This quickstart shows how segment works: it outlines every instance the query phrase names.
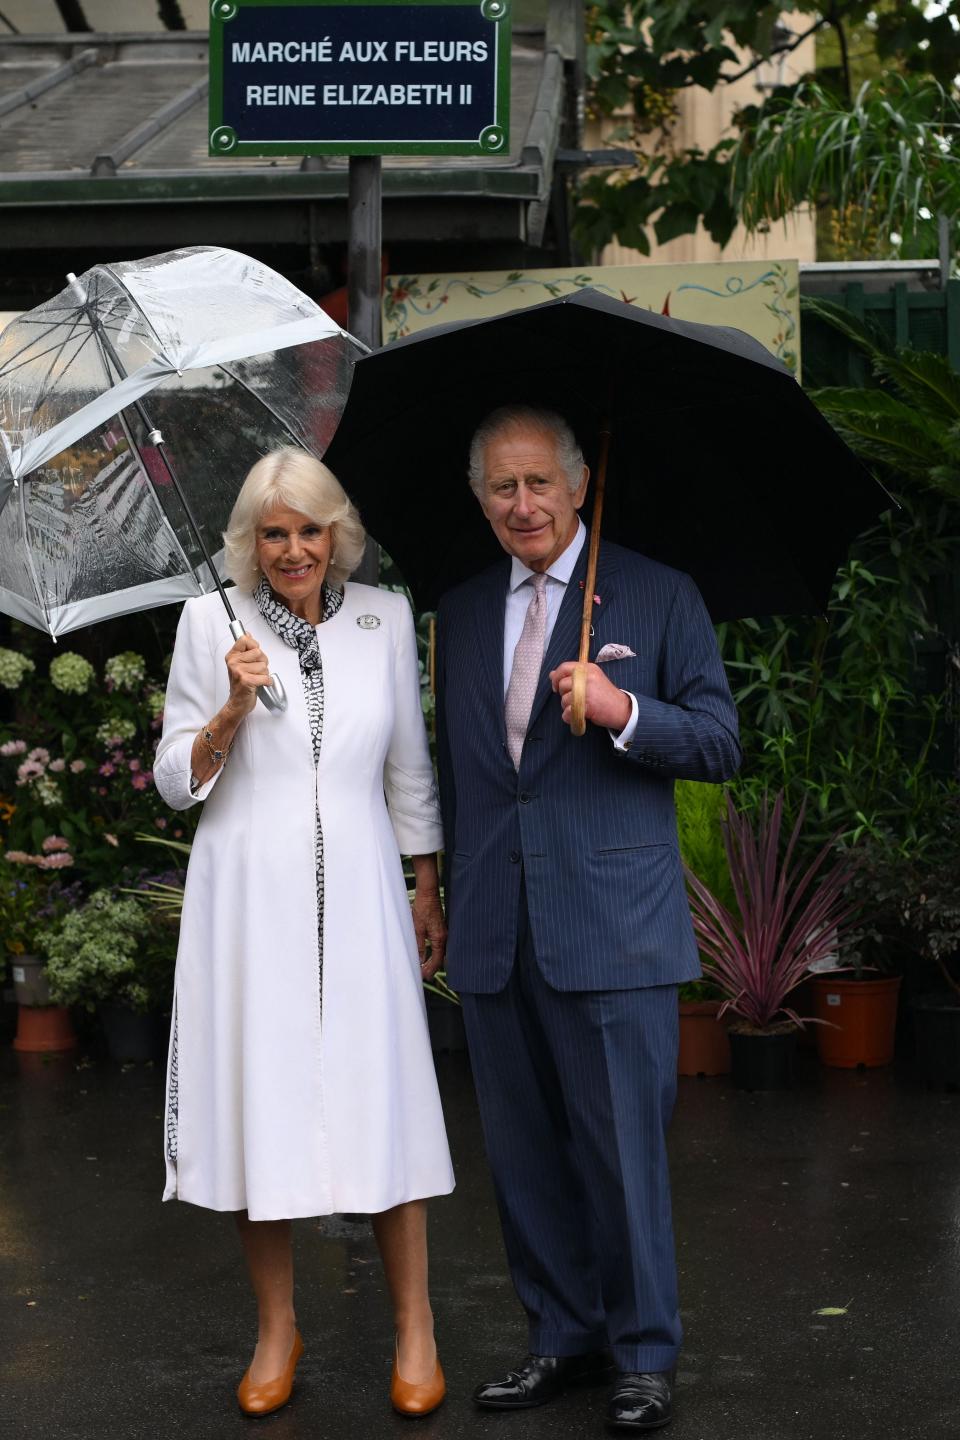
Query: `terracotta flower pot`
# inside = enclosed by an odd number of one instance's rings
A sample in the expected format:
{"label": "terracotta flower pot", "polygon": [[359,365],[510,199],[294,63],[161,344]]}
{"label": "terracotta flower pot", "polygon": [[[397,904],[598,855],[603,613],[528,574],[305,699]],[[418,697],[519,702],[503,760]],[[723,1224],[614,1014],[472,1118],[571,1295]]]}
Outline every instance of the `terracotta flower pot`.
{"label": "terracotta flower pot", "polygon": [[16,1051],[30,1053],[68,1051],[77,1047],[78,1042],[67,1007],[54,1005],[34,1006],[21,1004],[18,1008],[18,1024],[13,1046]]}
{"label": "terracotta flower pot", "polygon": [[820,1060],[827,1066],[843,1068],[876,1067],[888,1064],[893,1060],[898,999],[901,981],[899,976],[859,980],[827,975],[813,978],[811,984],[814,1016],[830,1023],[815,1025]]}
{"label": "terracotta flower pot", "polygon": [[716,1019],[722,1001],[680,1001],[678,1073],[685,1076],[709,1076],[729,1073],[731,1066],[730,1046],[726,1022]]}

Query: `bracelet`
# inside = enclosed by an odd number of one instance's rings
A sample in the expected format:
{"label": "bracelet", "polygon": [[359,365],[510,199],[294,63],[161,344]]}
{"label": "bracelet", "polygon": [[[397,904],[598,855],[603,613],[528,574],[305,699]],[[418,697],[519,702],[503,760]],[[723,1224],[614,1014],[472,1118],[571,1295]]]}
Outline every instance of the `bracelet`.
{"label": "bracelet", "polygon": [[232,741],[222,750],[217,748],[215,738],[209,726],[203,726],[199,734],[207,749],[209,756],[217,767],[225,763],[234,746]]}

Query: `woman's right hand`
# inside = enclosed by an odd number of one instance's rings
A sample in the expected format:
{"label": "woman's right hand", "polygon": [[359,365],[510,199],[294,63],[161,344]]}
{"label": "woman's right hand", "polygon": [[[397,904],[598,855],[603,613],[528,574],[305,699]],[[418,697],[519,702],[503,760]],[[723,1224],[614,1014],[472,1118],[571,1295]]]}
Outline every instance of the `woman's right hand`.
{"label": "woman's right hand", "polygon": [[230,683],[229,708],[239,715],[244,715],[253,709],[256,703],[258,688],[271,683],[268,659],[253,636],[246,633],[238,638],[225,657]]}

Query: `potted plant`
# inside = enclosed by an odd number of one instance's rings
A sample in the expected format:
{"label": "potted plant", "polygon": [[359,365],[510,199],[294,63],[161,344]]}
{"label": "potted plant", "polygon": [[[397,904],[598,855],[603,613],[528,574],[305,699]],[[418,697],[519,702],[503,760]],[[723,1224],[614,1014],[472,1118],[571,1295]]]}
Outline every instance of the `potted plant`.
{"label": "potted plant", "polygon": [[14,1049],[23,1052],[54,1052],[76,1048],[77,1040],[66,1005],[56,1002],[51,995],[41,950],[42,937],[78,898],[78,886],[63,881],[62,872],[74,862],[61,836],[45,836],[38,854],[8,850],[0,862],[0,933],[9,958],[18,1011]]}
{"label": "potted plant", "polygon": [[163,1039],[159,1011],[172,992],[172,976],[175,945],[171,931],[132,897],[115,895],[106,890],[98,890],[80,908],[66,915],[40,942],[47,959],[47,973],[52,997],[57,1001],[99,1011],[112,1058],[123,1061],[155,1059],[161,1051]]}
{"label": "potted plant", "polygon": [[727,1021],[719,1016],[725,996],[710,979],[683,983],[679,988],[679,1025],[678,1074],[682,1076],[707,1077],[729,1073],[731,1069],[731,1052]]}
{"label": "potted plant", "polygon": [[890,1063],[894,1056],[897,1014],[903,962],[908,955],[902,911],[914,893],[916,863],[890,833],[877,832],[861,837],[851,853],[847,893],[858,904],[858,919],[846,933],[838,956],[824,959],[810,979],[810,993],[814,1016],[824,1023],[815,1027],[819,1060],[828,1066],[842,1068],[875,1067]]}
{"label": "potted plant", "polygon": [[[675,785],[675,801],[680,852],[685,865],[732,912],[735,903],[724,843],[722,821],[727,808],[723,787],[699,782],[682,780]],[[726,1019],[718,1018],[725,996],[711,979],[686,982],[679,989],[679,1027],[678,1074],[686,1076],[710,1076],[729,1073],[732,1065]]]}
{"label": "potted plant", "polygon": [[960,1088],[960,892],[960,811],[956,797],[951,798],[932,844],[926,845],[923,854],[902,865],[898,898],[901,943],[909,953],[914,992],[911,997],[918,1063],[928,1084]]}
{"label": "potted plant", "polygon": [[738,812],[729,796],[723,835],[738,914],[734,914],[690,869],[687,873],[694,926],[707,974],[726,996],[720,1010],[736,1017],[730,1028],[734,1084],[749,1090],[787,1088],[791,1083],[797,1031],[805,1022],[786,1002],[811,966],[831,954],[855,911],[855,902],[844,894],[850,866],[841,860],[826,868],[835,848],[828,842],[807,865],[797,860],[805,809],[801,809],[781,856],[779,847],[784,795],[779,791],[771,808],[765,795],[754,818]]}

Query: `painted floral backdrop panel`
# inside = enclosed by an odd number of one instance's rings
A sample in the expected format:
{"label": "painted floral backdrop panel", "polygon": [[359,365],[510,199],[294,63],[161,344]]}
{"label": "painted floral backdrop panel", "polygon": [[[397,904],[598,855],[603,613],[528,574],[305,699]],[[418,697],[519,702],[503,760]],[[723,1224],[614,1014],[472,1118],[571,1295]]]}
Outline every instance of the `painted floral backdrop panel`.
{"label": "painted floral backdrop panel", "polygon": [[591,287],[621,300],[680,319],[741,329],[758,339],[800,379],[798,262],[780,260],[773,262],[745,262],[540,269],[449,274],[390,275],[386,277],[383,305],[385,343],[422,330],[435,323],[490,317]]}

